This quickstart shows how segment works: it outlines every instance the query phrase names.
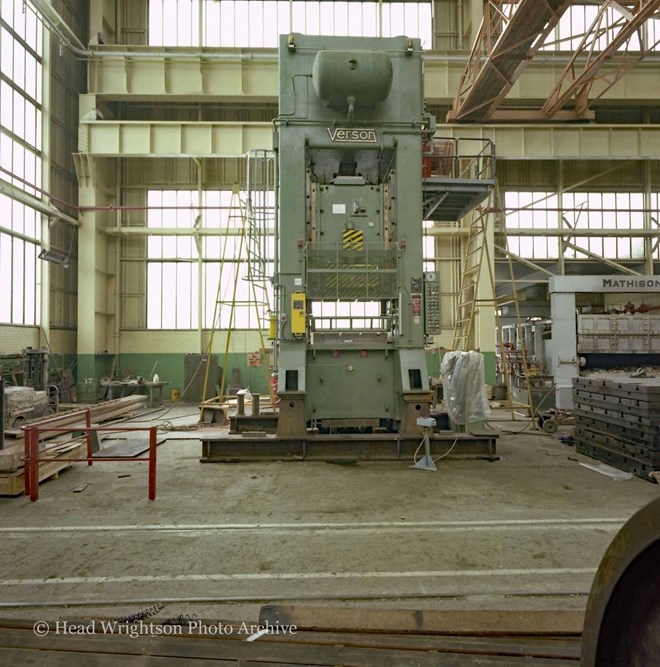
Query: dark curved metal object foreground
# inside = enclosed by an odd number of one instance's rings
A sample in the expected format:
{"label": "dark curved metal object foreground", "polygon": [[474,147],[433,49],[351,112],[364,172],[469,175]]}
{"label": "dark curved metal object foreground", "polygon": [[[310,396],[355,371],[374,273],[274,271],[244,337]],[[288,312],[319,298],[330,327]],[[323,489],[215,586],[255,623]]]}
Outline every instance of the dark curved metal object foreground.
{"label": "dark curved metal object foreground", "polygon": [[586,612],[582,643],[582,663],[584,667],[647,667],[660,664],[660,497],[640,510],[623,526],[609,547],[599,566],[590,594]]}

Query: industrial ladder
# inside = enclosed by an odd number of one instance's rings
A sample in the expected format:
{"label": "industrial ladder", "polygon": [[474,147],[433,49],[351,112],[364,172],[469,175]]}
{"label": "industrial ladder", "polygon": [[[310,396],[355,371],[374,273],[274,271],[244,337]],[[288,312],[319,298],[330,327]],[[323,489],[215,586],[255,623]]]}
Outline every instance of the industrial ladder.
{"label": "industrial ladder", "polygon": [[[497,194],[494,190],[489,196],[485,204],[478,207],[470,213],[471,218],[464,246],[461,285],[457,295],[458,301],[454,326],[452,350],[465,351],[476,347],[475,332],[475,320],[479,307],[492,307],[494,311],[499,345],[496,344],[496,353],[499,357],[507,390],[507,399],[505,408],[510,411],[511,419],[516,419],[515,411],[526,411],[529,417],[533,416],[534,412],[526,361],[527,357],[522,333],[517,291],[512,263],[509,255],[509,264],[512,295],[498,298],[496,293],[493,263],[487,237],[489,216],[496,210],[492,207]],[[527,403],[513,401],[513,383],[503,344],[502,326],[499,309],[505,303],[514,305],[516,313],[516,326],[520,342],[523,362],[521,367],[527,398]],[[479,296],[482,268],[485,264],[488,273],[487,296]]]}
{"label": "industrial ladder", "polygon": [[[228,359],[237,306],[254,306],[258,325],[262,358],[262,366],[265,371],[268,385],[270,381],[265,341],[263,333],[263,322],[265,315],[270,309],[267,298],[267,293],[263,285],[263,296],[261,302],[257,296],[257,285],[261,276],[255,278],[247,250],[249,220],[239,191],[239,187],[236,183],[232,189],[232,194],[224,237],[211,333],[207,349],[207,360],[201,409],[202,417],[205,405],[218,402],[222,404],[226,397],[225,392]],[[219,396],[206,400],[206,394],[214,335],[220,324],[220,318],[223,306],[230,306],[230,314],[225,345]],[[234,277],[233,285],[227,284],[223,294],[223,269],[226,259],[229,236],[238,231],[238,251],[230,258],[239,266],[244,260],[247,266],[247,279],[250,283],[251,298],[246,301],[237,300],[238,282],[240,278],[237,271]],[[226,298],[229,287],[231,291],[231,299]]]}

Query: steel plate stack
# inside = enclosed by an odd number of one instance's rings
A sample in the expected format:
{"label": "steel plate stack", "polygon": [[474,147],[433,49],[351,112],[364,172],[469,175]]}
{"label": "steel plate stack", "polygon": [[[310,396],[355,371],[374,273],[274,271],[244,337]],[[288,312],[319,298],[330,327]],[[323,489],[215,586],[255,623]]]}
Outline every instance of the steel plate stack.
{"label": "steel plate stack", "polygon": [[656,481],[648,475],[655,470],[660,470],[660,378],[607,378],[594,376],[574,379],[573,394],[575,413],[575,429],[576,451],[600,460],[619,469],[627,471],[650,481]]}

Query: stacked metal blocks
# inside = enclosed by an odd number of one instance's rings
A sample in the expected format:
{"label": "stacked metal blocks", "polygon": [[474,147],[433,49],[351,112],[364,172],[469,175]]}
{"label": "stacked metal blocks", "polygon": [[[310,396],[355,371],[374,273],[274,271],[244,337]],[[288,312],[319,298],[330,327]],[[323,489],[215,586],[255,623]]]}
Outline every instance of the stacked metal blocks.
{"label": "stacked metal blocks", "polygon": [[649,481],[656,481],[648,474],[660,469],[660,378],[637,379],[627,378],[580,377],[573,380],[573,397],[575,409],[575,429],[576,451],[600,460],[620,469],[630,472]]}

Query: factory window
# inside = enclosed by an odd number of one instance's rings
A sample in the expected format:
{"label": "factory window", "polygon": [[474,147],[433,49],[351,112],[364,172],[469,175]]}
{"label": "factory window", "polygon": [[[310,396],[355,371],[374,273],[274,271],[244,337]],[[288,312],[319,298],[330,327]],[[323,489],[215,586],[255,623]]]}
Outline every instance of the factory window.
{"label": "factory window", "polygon": [[356,36],[378,36],[380,31],[385,37],[403,34],[421,39],[423,48],[432,48],[432,2],[344,2],[328,0],[297,0],[291,3],[284,0],[149,0],[149,44],[159,46],[192,46],[276,48],[279,34],[295,32],[313,35]]}
{"label": "factory window", "polygon": [[380,302],[374,301],[312,301],[312,314],[315,330],[320,331],[338,330],[342,331],[351,330],[383,330],[387,328],[385,320],[382,315]]}
{"label": "factory window", "polygon": [[527,235],[516,235],[516,229],[524,229],[528,230],[554,228],[559,227],[558,197],[550,192],[506,192],[504,200],[508,247],[510,251],[517,255],[527,258],[545,259],[558,257],[559,250],[557,237],[526,234]]}
{"label": "factory window", "polygon": [[[511,252],[528,259],[556,259],[559,255],[559,236],[534,235],[534,230],[563,228],[567,230],[564,252],[564,258],[586,259],[590,256],[581,250],[610,259],[642,259],[644,255],[644,237],[634,235],[634,229],[644,229],[644,197],[642,193],[572,192],[562,194],[562,207],[559,211],[559,199],[556,194],[540,192],[505,192],[505,212],[508,247]],[[580,230],[608,230],[626,230],[626,236],[613,236],[580,234]]]}
{"label": "factory window", "polygon": [[[578,47],[583,38],[586,31],[590,29],[601,8],[599,4],[580,4],[572,4],[564,13],[559,23],[546,40],[543,50],[573,51]],[[600,25],[603,34],[596,40],[595,50],[601,50],[607,46],[618,33],[625,22],[624,10],[614,6],[605,9],[605,16]],[[660,20],[650,19],[637,31],[631,36],[627,47],[629,51],[639,51],[641,46],[640,33],[645,43],[645,49],[658,50],[660,37]],[[624,44],[619,50],[626,49]]]}
{"label": "factory window", "polygon": [[[207,329],[214,328],[214,312],[216,315],[215,328],[254,329],[266,323],[262,320],[265,312],[273,300],[269,284],[264,279],[254,284],[247,279],[249,270],[254,276],[256,258],[250,253],[251,263],[248,267],[248,245],[252,240],[241,235],[243,223],[237,201],[230,191],[206,191],[202,192],[201,211],[198,193],[194,191],[172,190],[152,190],[147,193],[147,226],[154,231],[147,239],[147,328],[152,329],[195,329],[199,321],[199,254],[195,236],[185,233],[197,228],[201,231],[199,247],[202,261],[202,326]],[[273,240],[271,236],[261,244],[263,255],[260,265],[265,273],[272,274]],[[220,303],[216,312],[216,298]]]}
{"label": "factory window", "polygon": [[[21,0],[3,0],[0,9],[0,153],[2,160],[0,167],[0,177],[27,193],[38,196],[37,188],[41,186],[41,140],[42,28],[35,15]],[[40,216],[36,211],[2,194],[0,200],[0,322],[16,324],[38,325],[40,310],[40,267],[38,257],[40,238]]]}
{"label": "factory window", "polygon": [[423,269],[425,272],[430,271],[436,271],[436,265],[435,236],[430,235],[427,230],[433,227],[435,223],[432,221],[423,221]]}
{"label": "factory window", "polygon": [[652,211],[650,215],[651,227],[656,230],[656,237],[651,240],[651,256],[656,259],[660,259],[660,193],[651,193],[651,207]]}
{"label": "factory window", "polygon": [[642,193],[568,193],[563,196],[565,208],[578,209],[564,215],[574,228],[599,229],[622,229],[631,231],[624,237],[582,237],[576,236],[572,242],[577,248],[568,248],[564,256],[568,257],[584,258],[588,256],[579,252],[578,248],[583,248],[597,255],[612,259],[642,259],[644,255],[644,239],[633,235],[635,229],[644,229],[644,197]]}

